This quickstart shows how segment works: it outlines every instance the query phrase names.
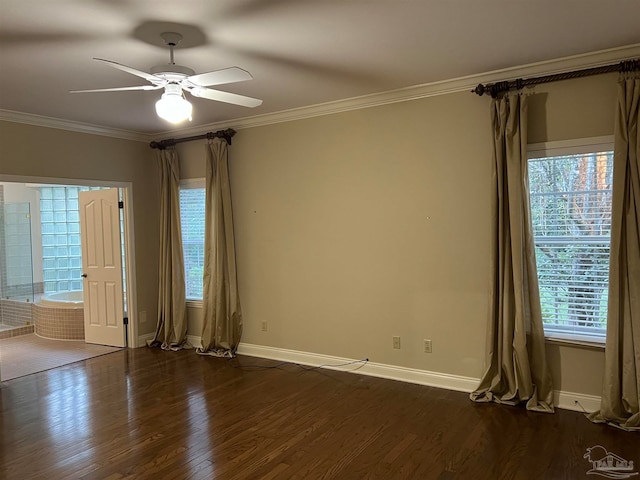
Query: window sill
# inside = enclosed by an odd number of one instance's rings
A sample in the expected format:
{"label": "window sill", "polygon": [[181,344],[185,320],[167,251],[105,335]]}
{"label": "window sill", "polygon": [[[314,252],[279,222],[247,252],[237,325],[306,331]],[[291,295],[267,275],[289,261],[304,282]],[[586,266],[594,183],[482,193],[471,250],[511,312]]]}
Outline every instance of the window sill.
{"label": "window sill", "polygon": [[203,301],[201,300],[191,299],[187,299],[186,302],[186,304],[188,308],[202,308],[203,306]]}
{"label": "window sill", "polygon": [[564,338],[560,336],[545,336],[545,343],[550,344],[565,346],[569,346],[586,348],[598,350],[605,350],[605,341],[583,340],[572,338]]}

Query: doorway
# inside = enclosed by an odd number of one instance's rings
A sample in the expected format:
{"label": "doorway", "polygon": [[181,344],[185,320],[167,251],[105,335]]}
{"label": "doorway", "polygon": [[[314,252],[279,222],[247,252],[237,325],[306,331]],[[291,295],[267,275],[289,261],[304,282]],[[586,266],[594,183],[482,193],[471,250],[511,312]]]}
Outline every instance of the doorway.
{"label": "doorway", "polygon": [[[73,221],[56,230],[55,222],[48,222],[47,232],[48,238],[43,244],[43,225],[40,206],[40,189],[51,189],[62,186],[79,189],[117,188],[122,205],[119,233],[122,257],[124,261],[123,270],[123,281],[121,289],[125,311],[122,320],[126,317],[130,319],[125,327],[128,346],[137,347],[137,325],[134,316],[127,313],[135,311],[135,277],[134,273],[133,224],[130,182],[112,182],[66,179],[55,179],[8,176],[0,175],[0,185],[10,186],[14,194],[17,186],[31,193],[31,206],[32,260],[31,270],[34,278],[30,287],[34,292],[29,301],[33,303],[24,307],[34,307],[38,299],[47,293],[46,283],[57,283],[63,290],[82,290],[82,278],[76,278],[83,268],[78,263],[80,257],[74,256],[80,246],[74,238],[65,245],[51,244],[51,235],[79,235],[76,225],[69,227]],[[51,214],[60,218],[69,214],[56,209],[47,213],[47,220]],[[59,208],[62,201],[74,203],[74,198],[48,198],[52,202],[57,201]],[[13,195],[0,195],[0,203],[9,203]],[[31,318],[23,322],[28,326],[35,322]],[[58,258],[57,252],[66,253]],[[43,248],[48,248],[46,257]],[[0,285],[0,294],[5,286]],[[52,250],[56,250],[56,255],[52,255]],[[65,228],[72,231],[64,232]],[[58,266],[61,271],[55,271]]]}

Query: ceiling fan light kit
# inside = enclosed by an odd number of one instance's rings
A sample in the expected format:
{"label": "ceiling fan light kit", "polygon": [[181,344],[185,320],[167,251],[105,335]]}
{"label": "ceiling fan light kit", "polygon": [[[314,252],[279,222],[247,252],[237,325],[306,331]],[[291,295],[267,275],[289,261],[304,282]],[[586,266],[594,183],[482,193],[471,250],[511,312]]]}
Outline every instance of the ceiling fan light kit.
{"label": "ceiling fan light kit", "polygon": [[184,90],[196,97],[253,108],[262,104],[262,100],[245,96],[208,88],[210,86],[249,80],[253,78],[249,72],[237,67],[233,67],[201,74],[195,74],[194,69],[174,64],[174,48],[182,38],[180,34],[172,32],[166,32],[160,34],[170,51],[170,63],[166,65],[154,66],[150,74],[109,60],[94,58],[94,60],[102,62],[112,67],[147,80],[153,85],[70,91],[70,93],[108,92],[134,90],[154,90],[164,88],[164,93],[156,103],[156,112],[160,118],[175,124],[191,118],[192,112],[192,105],[184,96]]}
{"label": "ceiling fan light kit", "polygon": [[171,123],[176,124],[188,119],[191,122],[192,110],[192,104],[184,98],[183,94],[179,86],[170,84],[165,87],[165,92],[155,104],[156,112],[159,117]]}

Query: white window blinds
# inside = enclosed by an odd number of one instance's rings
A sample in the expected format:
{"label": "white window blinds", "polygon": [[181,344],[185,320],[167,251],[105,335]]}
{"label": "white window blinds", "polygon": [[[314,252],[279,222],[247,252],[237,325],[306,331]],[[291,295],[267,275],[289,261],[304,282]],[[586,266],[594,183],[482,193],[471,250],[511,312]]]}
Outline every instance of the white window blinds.
{"label": "white window blinds", "polygon": [[190,183],[181,184],[180,197],[181,224],[185,270],[186,299],[202,299],[204,255],[204,240],[205,218],[204,214],[205,202],[205,188],[198,183]]}

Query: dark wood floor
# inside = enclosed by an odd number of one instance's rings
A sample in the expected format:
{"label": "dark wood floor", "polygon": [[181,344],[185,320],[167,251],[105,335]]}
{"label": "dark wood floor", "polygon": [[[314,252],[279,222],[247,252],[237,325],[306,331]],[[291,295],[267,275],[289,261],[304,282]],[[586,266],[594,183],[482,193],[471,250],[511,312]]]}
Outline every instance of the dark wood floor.
{"label": "dark wood floor", "polygon": [[[531,413],[521,408],[471,403],[466,394],[341,372],[322,370],[305,371],[293,366],[264,370],[233,369],[228,360],[197,356],[193,351],[173,352],[145,348],[122,351],[6,382],[1,390],[0,479],[138,478],[171,479],[199,478],[206,479],[363,479],[583,479],[591,466],[583,457],[587,447],[599,445],[640,466],[640,435],[590,423],[579,413],[559,410],[553,415]],[[237,363],[271,365],[276,362],[240,356]]]}

